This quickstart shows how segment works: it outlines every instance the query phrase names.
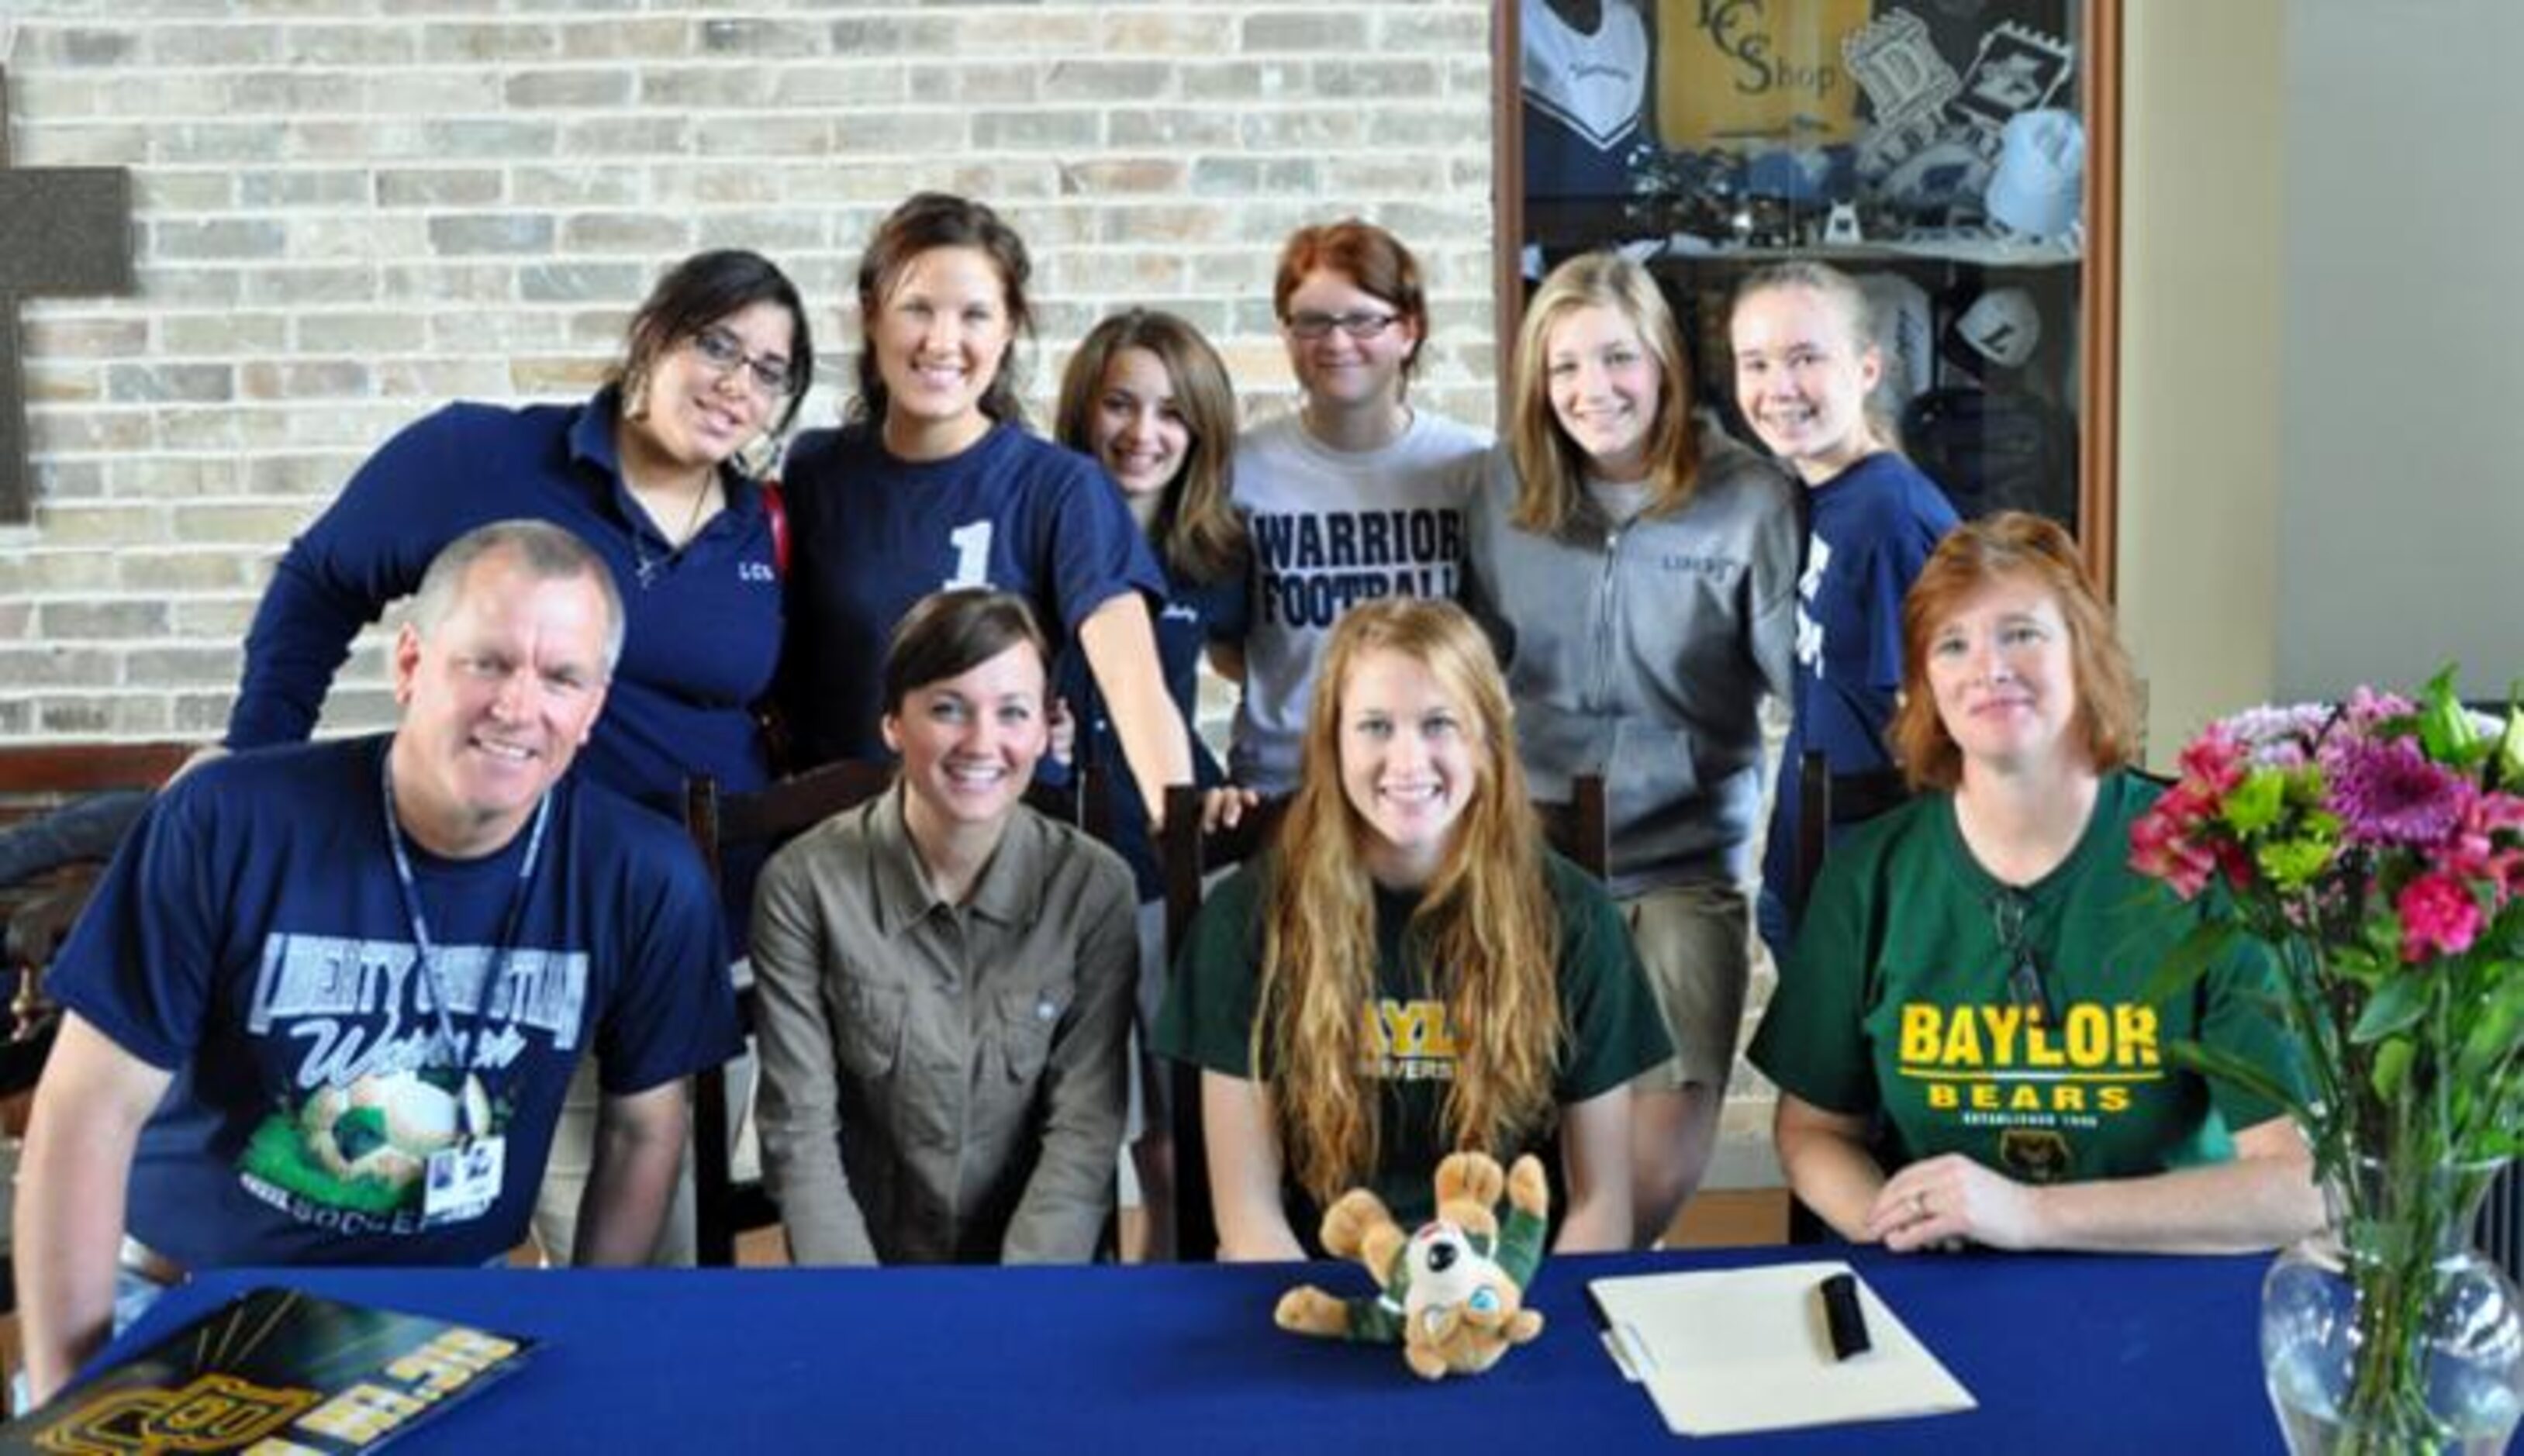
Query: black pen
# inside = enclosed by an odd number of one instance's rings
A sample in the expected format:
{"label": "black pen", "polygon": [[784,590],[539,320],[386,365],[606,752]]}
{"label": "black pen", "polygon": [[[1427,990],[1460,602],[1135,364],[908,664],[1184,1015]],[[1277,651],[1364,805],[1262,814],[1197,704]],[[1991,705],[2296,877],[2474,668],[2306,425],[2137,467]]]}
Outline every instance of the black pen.
{"label": "black pen", "polygon": [[1835,1360],[1844,1361],[1871,1349],[1871,1344],[1854,1273],[1842,1272],[1827,1277],[1818,1286]]}

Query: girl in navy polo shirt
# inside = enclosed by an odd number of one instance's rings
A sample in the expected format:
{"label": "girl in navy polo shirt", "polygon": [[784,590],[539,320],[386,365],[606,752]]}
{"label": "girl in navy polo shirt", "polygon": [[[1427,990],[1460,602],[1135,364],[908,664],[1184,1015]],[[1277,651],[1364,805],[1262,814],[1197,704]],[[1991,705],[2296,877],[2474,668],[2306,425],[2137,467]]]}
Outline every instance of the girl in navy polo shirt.
{"label": "girl in navy polo shirt", "polygon": [[796,558],[788,578],[789,629],[779,692],[799,767],[843,758],[884,757],[879,686],[889,634],[914,602],[937,590],[985,585],[1026,597],[1060,644],[1080,646],[1153,816],[1166,784],[1191,780],[1187,735],[1168,698],[1151,622],[1151,602],[1164,600],[1165,582],[1144,538],[1093,461],[1026,431],[1011,364],[1015,344],[1033,325],[1026,290],[1031,266],[1022,239],[986,205],[940,193],[909,198],[880,225],[863,254],[856,281],[864,345],[857,362],[857,394],[844,428],[801,435],[786,466]]}
{"label": "girl in navy polo shirt", "polygon": [[[813,376],[810,332],[795,284],[768,260],[747,251],[698,253],[667,271],[633,316],[623,359],[587,403],[517,408],[457,402],[404,429],[372,455],[280,559],[245,643],[243,678],[225,740],[230,750],[305,741],[357,632],[415,588],[438,551],[471,528],[506,517],[541,518],[573,532],[609,564],[625,601],[626,644],[579,769],[584,778],[679,819],[685,777],[707,773],[733,793],[759,788],[768,772],[753,707],[769,689],[783,632],[773,524],[765,494],[744,461],[786,432]],[[570,1089],[535,1227],[555,1258],[570,1248],[597,1103],[591,1062]],[[680,1195],[659,1259],[690,1263],[690,1198]],[[745,925],[752,877],[738,872],[726,886],[730,925]]]}

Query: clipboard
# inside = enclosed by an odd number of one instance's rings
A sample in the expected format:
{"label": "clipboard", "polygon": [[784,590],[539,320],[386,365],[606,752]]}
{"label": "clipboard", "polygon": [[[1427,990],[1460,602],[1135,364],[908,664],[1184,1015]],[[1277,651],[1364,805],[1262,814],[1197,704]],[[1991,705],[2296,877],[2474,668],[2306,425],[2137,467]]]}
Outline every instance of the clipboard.
{"label": "clipboard", "polygon": [[1873,1348],[1845,1360],[1835,1360],[1818,1288],[1827,1277],[1856,1273],[1846,1262],[1827,1261],[1730,1270],[1620,1277],[1589,1281],[1588,1295],[1603,1323],[1606,1347],[1626,1378],[1644,1387],[1671,1431],[1681,1435],[1729,1434],[1966,1411],[1978,1403],[1861,1278],[1856,1286]]}

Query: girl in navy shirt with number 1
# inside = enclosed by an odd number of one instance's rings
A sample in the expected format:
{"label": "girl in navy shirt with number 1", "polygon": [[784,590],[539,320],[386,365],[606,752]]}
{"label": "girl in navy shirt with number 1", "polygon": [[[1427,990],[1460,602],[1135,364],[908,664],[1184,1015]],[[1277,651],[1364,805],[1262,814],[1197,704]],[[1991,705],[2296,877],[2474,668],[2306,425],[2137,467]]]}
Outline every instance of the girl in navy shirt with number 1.
{"label": "girl in navy shirt with number 1", "polygon": [[865,344],[857,362],[857,395],[844,428],[801,435],[785,469],[795,561],[787,578],[788,627],[779,690],[797,768],[836,759],[887,757],[879,728],[882,666],[891,630],[916,601],[941,589],[986,585],[1028,598],[1062,650],[1082,649],[1153,819],[1167,784],[1192,781],[1187,735],[1164,686],[1150,613],[1167,587],[1145,539],[1095,462],[1027,432],[1010,364],[1016,339],[1031,330],[1028,255],[1020,237],[986,205],[943,193],[912,196],[881,223],[862,256],[856,283]]}

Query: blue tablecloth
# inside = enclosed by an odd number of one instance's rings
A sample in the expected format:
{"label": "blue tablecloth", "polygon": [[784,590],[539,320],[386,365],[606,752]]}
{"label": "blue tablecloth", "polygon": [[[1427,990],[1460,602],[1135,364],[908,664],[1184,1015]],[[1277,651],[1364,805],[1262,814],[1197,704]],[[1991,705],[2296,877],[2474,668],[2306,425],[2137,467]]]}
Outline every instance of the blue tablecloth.
{"label": "blue tablecloth", "polygon": [[1772,1248],[1552,1259],[1532,1291],[1548,1328],[1487,1376],[1423,1384],[1390,1349],[1302,1339],[1272,1328],[1269,1311],[1281,1290],[1305,1277],[1344,1293],[1365,1286],[1357,1271],[1334,1266],[1212,1266],[830,1271],[288,1270],[213,1273],[169,1296],[108,1355],[133,1349],[233,1293],[269,1283],[539,1337],[544,1343],[515,1375],[398,1439],[397,1452],[534,1450],[771,1452],[1171,1451],[1196,1456],[1251,1451],[1312,1456],[1366,1450],[1443,1456],[1460,1451],[1590,1456],[1675,1446],[1646,1396],[1621,1379],[1601,1347],[1581,1290],[1584,1280],[1610,1275],[1847,1257],[1980,1401],[1977,1412],[1691,1444],[1753,1451],[2213,1453],[2235,1456],[2282,1449],[2262,1390],[2256,1344],[2258,1280],[2268,1258],[2121,1258],[1982,1254],[1902,1258],[1869,1250]]}

